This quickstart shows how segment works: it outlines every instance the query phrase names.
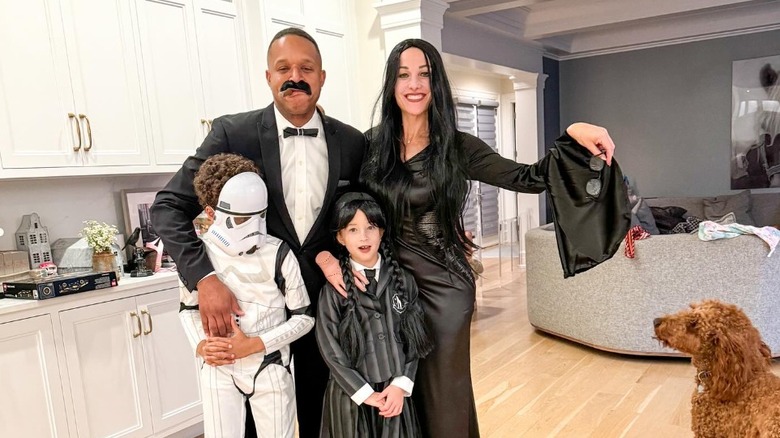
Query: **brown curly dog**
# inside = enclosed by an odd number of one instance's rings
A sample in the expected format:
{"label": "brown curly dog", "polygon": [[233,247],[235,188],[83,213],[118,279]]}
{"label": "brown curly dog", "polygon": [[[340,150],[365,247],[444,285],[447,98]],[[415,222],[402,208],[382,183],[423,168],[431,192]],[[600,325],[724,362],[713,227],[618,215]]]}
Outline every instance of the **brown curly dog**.
{"label": "brown curly dog", "polygon": [[691,304],[691,308],[653,320],[656,337],[665,345],[692,356],[692,363],[696,368],[696,386],[692,398],[692,429],[696,438],[713,438],[780,437],[780,378],[771,372],[771,351],[744,312],[734,305],[712,300]]}

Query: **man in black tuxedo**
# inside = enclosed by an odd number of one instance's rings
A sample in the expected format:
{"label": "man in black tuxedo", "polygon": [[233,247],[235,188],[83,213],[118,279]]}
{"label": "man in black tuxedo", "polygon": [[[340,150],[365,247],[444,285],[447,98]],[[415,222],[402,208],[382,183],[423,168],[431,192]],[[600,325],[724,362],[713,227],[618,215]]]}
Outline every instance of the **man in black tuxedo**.
{"label": "man in black tuxedo", "polygon": [[[321,113],[315,109],[325,77],[318,46],[312,37],[300,29],[289,28],[278,32],[269,45],[266,78],[274,97],[274,103],[263,109],[218,118],[214,120],[211,131],[194,155],[187,158],[182,167],[163,190],[158,193],[151,210],[153,225],[177,265],[183,284],[191,290],[197,289],[204,330],[208,335],[227,336],[233,314],[242,314],[233,295],[216,276],[201,242],[196,236],[192,221],[202,210],[193,189],[193,179],[201,164],[210,156],[220,153],[237,153],[253,160],[258,166],[268,189],[269,203],[267,215],[268,233],[287,242],[297,258],[312,303],[309,310],[315,313],[318,294],[325,280],[314,259],[321,250],[334,250],[334,242],[328,227],[335,200],[343,193],[355,189],[365,148],[364,137],[358,130]],[[319,436],[322,401],[328,377],[328,370],[319,353],[313,331],[292,344],[300,438]]]}

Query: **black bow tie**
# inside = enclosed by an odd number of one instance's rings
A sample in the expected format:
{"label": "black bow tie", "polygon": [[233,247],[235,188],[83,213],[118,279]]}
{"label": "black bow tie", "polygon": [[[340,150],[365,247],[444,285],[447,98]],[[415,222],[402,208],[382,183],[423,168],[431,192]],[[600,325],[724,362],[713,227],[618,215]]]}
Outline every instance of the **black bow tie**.
{"label": "black bow tie", "polygon": [[283,138],[286,138],[290,136],[301,136],[299,135],[314,137],[318,136],[318,129],[316,128],[307,129],[301,128],[296,128],[288,127],[283,129]]}

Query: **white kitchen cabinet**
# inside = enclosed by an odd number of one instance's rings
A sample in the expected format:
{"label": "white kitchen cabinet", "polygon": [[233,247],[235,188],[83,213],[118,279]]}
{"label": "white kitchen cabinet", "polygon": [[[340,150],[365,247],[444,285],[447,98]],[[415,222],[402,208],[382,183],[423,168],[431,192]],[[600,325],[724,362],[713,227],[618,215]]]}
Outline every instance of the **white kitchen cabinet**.
{"label": "white kitchen cabinet", "polygon": [[178,288],[166,291],[140,296],[136,299],[142,322],[143,333],[144,362],[147,375],[153,428],[156,433],[170,429],[185,419],[199,416],[202,411],[199,386],[199,364],[182,327],[179,315],[179,293]]}
{"label": "white kitchen cabinet", "polygon": [[0,437],[68,437],[63,391],[58,367],[51,319],[48,314],[0,324],[0,392],[4,399],[0,413]]}
{"label": "white kitchen cabinet", "polygon": [[88,0],[38,0],[29,2],[0,1],[0,41],[4,62],[0,63],[0,178],[170,172],[175,170],[200,144],[210,128],[212,120],[220,115],[250,110],[251,98],[241,4],[231,0],[144,0],[122,1]]}
{"label": "white kitchen cabinet", "polygon": [[60,316],[66,360],[78,436],[114,436],[142,437],[152,435],[152,426],[146,375],[143,357],[142,325],[134,297],[63,311]]}
{"label": "white kitchen cabinet", "polygon": [[198,40],[195,28],[193,0],[177,0],[162,2],[151,0],[138,0],[137,4],[147,94],[148,98],[153,148],[156,164],[181,164],[195,149],[208,131],[200,120],[204,118],[201,78],[198,62],[197,44]]}
{"label": "white kitchen cabinet", "polygon": [[4,169],[96,166],[116,166],[149,165],[146,127],[139,60],[137,54],[137,32],[132,19],[134,6],[128,2],[109,2],[98,0],[50,0],[30,2],[0,2],[0,45],[4,52],[4,62],[0,64],[0,159]]}
{"label": "white kitchen cabinet", "polygon": [[[205,118],[211,120],[222,115],[251,110],[251,98],[247,62],[247,49],[245,43],[245,34],[239,14],[239,9],[234,0],[199,0],[196,4],[198,9],[195,15],[198,33],[199,57],[203,83]],[[264,78],[254,78],[262,82]]]}
{"label": "white kitchen cabinet", "polygon": [[60,311],[60,318],[67,370],[73,404],[73,413],[78,436],[146,437],[159,434],[201,414],[196,362],[178,319],[178,289],[169,289],[163,291]]}
{"label": "white kitchen cabinet", "polygon": [[217,0],[173,0],[162,2],[151,0],[138,0],[141,43],[149,101],[154,155],[157,165],[178,165],[194,152],[210,129],[212,119],[222,115],[249,110],[251,97],[246,63],[247,55],[238,7],[233,1]]}

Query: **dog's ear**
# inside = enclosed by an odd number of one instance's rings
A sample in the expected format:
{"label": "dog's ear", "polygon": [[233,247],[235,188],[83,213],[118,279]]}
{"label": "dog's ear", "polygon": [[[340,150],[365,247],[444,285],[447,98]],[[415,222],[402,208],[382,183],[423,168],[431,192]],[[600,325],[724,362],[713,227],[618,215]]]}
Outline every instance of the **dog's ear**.
{"label": "dog's ear", "polygon": [[744,350],[738,340],[734,339],[727,333],[720,332],[712,334],[712,341],[714,345],[714,359],[711,364],[711,379],[710,390],[714,398],[724,401],[730,401],[735,399],[739,393],[740,389],[749,378],[751,374],[751,365],[742,361]]}
{"label": "dog's ear", "polygon": [[713,332],[714,357],[711,366],[711,373],[712,379],[710,387],[713,397],[723,401],[734,400],[746,384],[756,373],[766,369],[769,365],[766,357],[769,349],[760,339],[758,332],[751,327],[745,330],[741,330],[728,327],[720,327],[720,330]]}

